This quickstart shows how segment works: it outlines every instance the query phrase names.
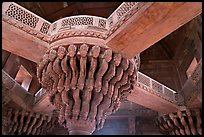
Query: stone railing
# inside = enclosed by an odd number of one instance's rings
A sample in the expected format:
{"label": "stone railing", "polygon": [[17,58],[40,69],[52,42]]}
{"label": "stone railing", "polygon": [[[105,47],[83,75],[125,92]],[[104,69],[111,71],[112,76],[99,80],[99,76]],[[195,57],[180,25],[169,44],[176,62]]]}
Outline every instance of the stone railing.
{"label": "stone railing", "polygon": [[137,81],[136,86],[140,87],[147,91],[160,97],[170,102],[177,104],[177,96],[176,98],[177,93],[175,91],[160,83],[151,78],[140,72],[138,72],[137,75]]}
{"label": "stone railing", "polygon": [[103,30],[105,31],[107,27],[107,19],[100,17],[85,15],[77,15],[79,16],[74,16],[63,18],[59,20],[58,20],[51,24],[51,28],[49,32],[50,35],[53,35],[57,33],[58,32],[71,29],[81,29],[90,28]]}
{"label": "stone railing", "polygon": [[123,17],[130,11],[131,11],[132,8],[138,5],[138,2],[123,2],[108,18],[107,20],[108,24],[108,26],[106,27],[110,28],[112,27]]}
{"label": "stone railing", "polygon": [[4,2],[2,6],[2,15],[8,16],[16,21],[20,22],[25,25],[30,27],[37,31],[38,31],[44,34],[47,34],[51,23],[47,21],[33,13],[26,9],[13,2]]}

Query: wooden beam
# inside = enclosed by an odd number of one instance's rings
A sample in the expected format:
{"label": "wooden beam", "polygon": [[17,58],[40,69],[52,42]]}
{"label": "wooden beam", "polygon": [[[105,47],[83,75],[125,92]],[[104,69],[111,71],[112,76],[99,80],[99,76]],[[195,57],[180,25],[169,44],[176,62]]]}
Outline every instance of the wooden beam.
{"label": "wooden beam", "polygon": [[40,59],[44,54],[48,48],[48,43],[45,42],[23,31],[9,24],[2,21],[2,48],[5,50],[22,57],[37,63],[38,61],[39,63]]}
{"label": "wooden beam", "polygon": [[197,16],[202,12],[202,2],[152,2],[154,3],[149,6],[150,7],[144,6],[138,11],[128,20],[123,24],[112,34],[107,38],[106,43],[108,46],[117,51],[122,53],[125,56],[131,58],[135,56],[136,54],[141,52],[160,40],[177,29]]}

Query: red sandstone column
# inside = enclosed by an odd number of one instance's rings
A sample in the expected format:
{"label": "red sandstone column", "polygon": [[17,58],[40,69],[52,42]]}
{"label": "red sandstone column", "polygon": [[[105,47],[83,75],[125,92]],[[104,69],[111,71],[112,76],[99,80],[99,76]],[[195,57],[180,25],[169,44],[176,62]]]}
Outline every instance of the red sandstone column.
{"label": "red sandstone column", "polygon": [[41,61],[38,65],[37,74],[39,80],[50,96],[50,100],[59,111],[58,122],[68,130],[70,135],[79,134],[84,134],[89,135],[93,133],[95,129],[101,129],[105,121],[106,117],[116,111],[120,105],[120,101],[125,99],[127,95],[132,91],[138,69],[139,56],[133,59],[128,59],[124,58],[119,54],[114,52],[110,49],[94,45],[82,43],[84,44],[76,44],[60,45],[50,49],[43,57]]}

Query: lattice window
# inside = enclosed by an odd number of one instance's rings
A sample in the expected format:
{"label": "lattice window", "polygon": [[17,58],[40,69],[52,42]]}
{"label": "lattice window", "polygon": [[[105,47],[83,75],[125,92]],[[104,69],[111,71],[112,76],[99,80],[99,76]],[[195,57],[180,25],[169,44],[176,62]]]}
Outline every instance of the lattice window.
{"label": "lattice window", "polygon": [[72,18],[64,19],[62,22],[62,27],[66,27],[80,25],[92,25],[93,27],[93,17],[76,17]]}
{"label": "lattice window", "polygon": [[106,26],[106,20],[102,19],[99,19],[99,22],[98,27],[104,28],[105,30]]}
{"label": "lattice window", "polygon": [[128,12],[131,8],[137,4],[137,2],[126,2],[115,12],[117,12],[118,20]]}
{"label": "lattice window", "polygon": [[146,77],[143,75],[139,73],[138,74],[138,82],[139,82],[149,87],[150,87],[150,79],[147,77]]}
{"label": "lattice window", "polygon": [[165,87],[164,88],[164,94],[171,98],[173,97],[174,93],[169,89]]}
{"label": "lattice window", "polygon": [[49,30],[50,24],[46,23],[48,22],[43,22],[43,24],[40,30],[42,33],[47,34],[48,30]]}
{"label": "lattice window", "polygon": [[154,91],[158,91],[156,92],[162,93],[162,85],[159,83],[153,80],[152,81],[152,88]]}
{"label": "lattice window", "polygon": [[26,11],[18,7],[13,4],[12,3],[6,11],[5,14],[14,19],[21,22],[22,23],[27,25],[33,28],[35,28],[37,23],[38,23],[39,19],[40,18],[38,18]]}

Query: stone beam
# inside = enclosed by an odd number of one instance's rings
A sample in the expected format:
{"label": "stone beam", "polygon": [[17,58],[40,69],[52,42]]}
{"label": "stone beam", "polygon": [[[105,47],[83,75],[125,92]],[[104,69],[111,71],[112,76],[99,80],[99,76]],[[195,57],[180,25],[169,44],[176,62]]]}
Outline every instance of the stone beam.
{"label": "stone beam", "polygon": [[146,91],[147,90],[141,89],[143,88],[136,87],[134,91],[129,95],[128,94],[127,100],[143,106],[149,108],[158,112],[166,114],[167,113],[174,112],[178,110],[179,110],[179,106],[178,106],[175,104],[171,103],[168,101],[158,96]]}
{"label": "stone beam", "polygon": [[137,79],[134,90],[131,94],[127,96],[127,100],[143,106],[147,108],[149,108],[158,112],[166,114],[166,113],[175,112],[178,110],[182,109],[182,107],[184,104],[182,96],[171,89],[162,84],[147,76],[140,72],[138,72],[137,75]]}
{"label": "stone beam", "polygon": [[[121,17],[117,14],[113,14],[109,17],[108,22],[112,22],[114,23],[114,19],[117,20],[115,24],[109,28],[108,36],[106,40],[106,44],[111,48],[123,54],[127,57],[131,58],[135,56],[136,54],[141,52],[171,33],[200,14],[202,11],[202,3],[200,2],[149,2],[143,3],[139,2],[137,6],[137,4],[128,12],[122,15]],[[115,13],[120,13],[120,9],[122,10],[123,6],[117,9],[116,9]],[[126,10],[125,7],[124,5],[124,10]],[[121,18],[118,20],[119,16]],[[111,18],[113,21],[110,21]]]}
{"label": "stone beam", "polygon": [[22,87],[12,78],[3,70],[2,71],[2,85],[4,88],[2,89],[7,89],[2,91],[4,96],[3,95],[3,99],[4,97],[9,98],[14,102],[20,106],[24,109],[27,110],[31,110],[32,107],[34,102],[34,96],[33,96]]}
{"label": "stone beam", "polygon": [[2,22],[2,49],[3,49],[17,55],[32,61],[37,63],[38,61],[39,63],[40,59],[44,54],[48,48],[48,43],[35,37],[20,29],[3,21]]}

